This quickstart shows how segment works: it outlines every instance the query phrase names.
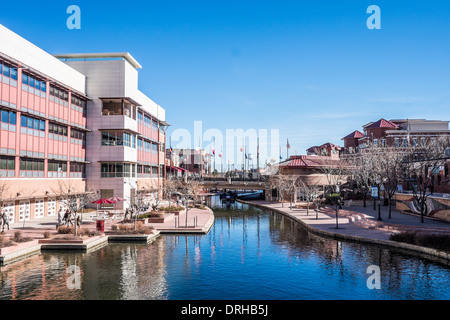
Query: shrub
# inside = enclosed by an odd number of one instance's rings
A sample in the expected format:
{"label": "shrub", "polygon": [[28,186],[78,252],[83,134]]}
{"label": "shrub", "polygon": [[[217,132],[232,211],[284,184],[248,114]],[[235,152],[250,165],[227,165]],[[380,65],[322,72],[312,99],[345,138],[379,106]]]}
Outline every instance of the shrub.
{"label": "shrub", "polygon": [[[77,231],[77,235],[80,236],[84,236],[91,237],[96,236],[100,234],[97,230],[93,230],[86,228],[78,228]],[[64,226],[60,226],[58,229],[58,234],[67,235],[74,235],[75,233],[75,229],[74,227]]]}
{"label": "shrub", "polygon": [[136,230],[134,229],[134,225],[132,224],[118,224],[120,225],[115,225],[111,226],[111,233],[120,235],[121,233],[122,235],[129,234],[151,234],[154,229],[153,227],[142,225],[144,224],[136,224]]}
{"label": "shrub", "polygon": [[0,248],[4,248],[7,247],[15,245],[13,244],[15,243],[8,238],[2,235],[0,235]]}
{"label": "shrub", "polygon": [[58,229],[58,234],[74,234],[74,229],[73,227],[65,226],[59,226]]}
{"label": "shrub", "polygon": [[16,231],[14,234],[13,241],[17,243],[19,243],[31,241],[34,239],[30,237],[23,237],[21,231]]}
{"label": "shrub", "polygon": [[78,230],[78,234],[81,236],[85,236],[92,237],[97,236],[101,233],[97,230],[96,230],[85,228],[81,228]]}
{"label": "shrub", "polygon": [[180,206],[169,206],[167,207],[160,207],[161,212],[162,211],[171,212],[178,212],[184,210],[184,207]]}
{"label": "shrub", "polygon": [[47,239],[51,238],[51,234],[52,236],[51,232],[47,231],[43,233],[43,235],[45,239]]}
{"label": "shrub", "polygon": [[400,233],[391,235],[389,239],[393,241],[402,242],[420,246],[431,248],[438,250],[441,250],[446,252],[450,252],[450,235],[438,234],[420,234],[409,232],[404,232]]}

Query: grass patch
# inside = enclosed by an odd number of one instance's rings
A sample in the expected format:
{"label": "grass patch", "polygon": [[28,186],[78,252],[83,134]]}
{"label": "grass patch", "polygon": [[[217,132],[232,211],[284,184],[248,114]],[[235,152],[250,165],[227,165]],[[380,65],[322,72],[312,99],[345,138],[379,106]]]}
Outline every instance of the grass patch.
{"label": "grass patch", "polygon": [[450,235],[430,234],[421,234],[409,232],[402,232],[404,233],[392,234],[389,239],[393,241],[402,242],[443,251],[450,253]]}

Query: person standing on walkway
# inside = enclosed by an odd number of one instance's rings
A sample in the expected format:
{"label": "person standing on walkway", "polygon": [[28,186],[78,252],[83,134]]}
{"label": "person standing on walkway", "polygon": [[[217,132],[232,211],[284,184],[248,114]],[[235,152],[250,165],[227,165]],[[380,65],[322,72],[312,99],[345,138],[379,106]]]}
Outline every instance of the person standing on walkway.
{"label": "person standing on walkway", "polygon": [[58,212],[57,223],[56,229],[58,229],[59,226],[62,225],[63,214],[62,209],[61,207]]}

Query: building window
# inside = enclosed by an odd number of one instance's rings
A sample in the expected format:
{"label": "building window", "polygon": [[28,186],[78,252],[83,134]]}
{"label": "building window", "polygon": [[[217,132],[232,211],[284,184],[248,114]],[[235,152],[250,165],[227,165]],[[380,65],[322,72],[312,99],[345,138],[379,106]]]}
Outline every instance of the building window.
{"label": "building window", "polygon": [[413,141],[413,146],[416,147],[418,146],[418,139],[416,138],[411,139],[413,140],[412,143]]}
{"label": "building window", "polygon": [[386,147],[386,139],[382,139],[381,141],[382,145],[382,147]]}
{"label": "building window", "polygon": [[48,177],[67,177],[67,162],[63,162],[50,160],[48,162]]}
{"label": "building window", "polygon": [[136,136],[132,134],[126,132],[120,131],[102,131],[102,145],[105,146],[124,146],[129,147],[136,148]]}
{"label": "building window", "polygon": [[16,125],[16,112],[14,112],[6,110],[2,110],[0,109],[1,116],[0,121],[3,123],[7,123],[12,125]]}
{"label": "building window", "polygon": [[82,113],[83,113],[84,117],[86,114],[86,109],[87,101],[83,99],[79,98],[72,94],[71,103],[71,108]]}
{"label": "building window", "polygon": [[70,177],[74,178],[77,177],[81,178],[85,178],[85,164],[83,163],[70,162]]}
{"label": "building window", "polygon": [[22,83],[28,86],[36,89],[41,91],[45,93],[46,91],[46,82],[45,80],[41,80],[36,77],[30,75],[25,73],[23,73],[22,76]]}
{"label": "building window", "polygon": [[43,131],[45,131],[45,121],[22,115],[21,118],[21,126],[26,128],[38,130]]}
{"label": "building window", "polygon": [[378,139],[374,139],[373,142],[374,146],[378,146]]}
{"label": "building window", "polygon": [[407,138],[403,138],[403,142],[402,145],[403,147],[407,147],[408,143]]}
{"label": "building window", "polygon": [[394,144],[395,148],[399,148],[400,144],[399,143],[399,138],[395,138],[394,140]]}
{"label": "building window", "polygon": [[101,177],[104,178],[128,177],[135,177],[135,172],[136,168],[135,164],[125,163],[102,163],[101,166]]}
{"label": "building window", "polygon": [[68,102],[68,91],[63,90],[53,86],[50,86],[50,95],[63,101]]}
{"label": "building window", "polygon": [[8,77],[14,80],[17,80],[17,68],[10,65],[11,64],[6,63],[2,62],[4,63],[0,63],[0,74],[3,74],[3,76]]}
{"label": "building window", "polygon": [[15,159],[14,157],[4,156],[0,156],[0,178],[9,177],[14,177],[15,173]]}
{"label": "building window", "polygon": [[67,137],[68,135],[68,127],[66,126],[61,125],[53,123],[49,123],[49,134],[52,134]]}
{"label": "building window", "polygon": [[20,177],[43,177],[44,175],[44,160],[38,159],[24,158],[20,158]]}

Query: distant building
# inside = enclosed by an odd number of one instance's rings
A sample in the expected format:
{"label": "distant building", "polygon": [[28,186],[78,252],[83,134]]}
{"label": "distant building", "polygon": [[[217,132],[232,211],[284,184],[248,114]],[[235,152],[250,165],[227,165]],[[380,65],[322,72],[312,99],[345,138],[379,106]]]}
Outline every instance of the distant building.
{"label": "distant building", "polygon": [[428,139],[443,135],[450,136],[449,121],[417,119],[401,119],[387,120],[382,118],[375,122],[371,122],[363,126],[364,133],[357,130],[343,138],[344,142],[344,153],[354,153],[366,147],[370,143],[376,146],[401,148],[411,145],[424,145]]}
{"label": "distant building", "polygon": [[[211,155],[204,150],[200,149],[171,149],[173,150],[167,149],[166,152],[166,157],[168,165],[174,167],[171,169],[180,169],[185,172],[189,172],[189,174],[203,175],[207,175],[211,174]],[[170,168],[166,169],[168,173]]]}

